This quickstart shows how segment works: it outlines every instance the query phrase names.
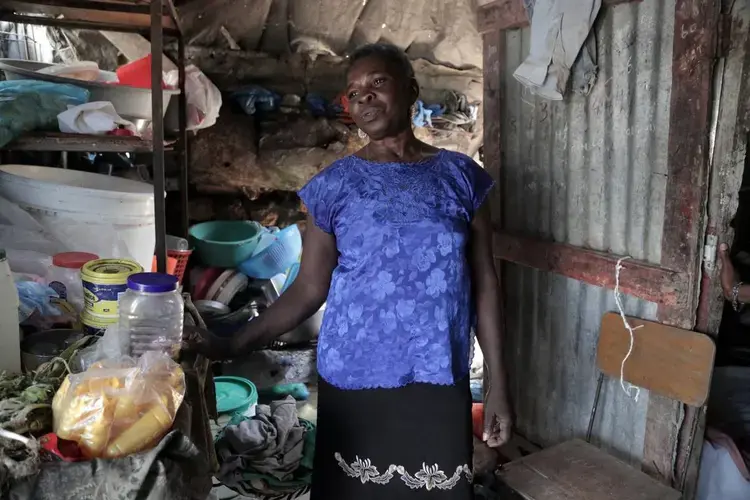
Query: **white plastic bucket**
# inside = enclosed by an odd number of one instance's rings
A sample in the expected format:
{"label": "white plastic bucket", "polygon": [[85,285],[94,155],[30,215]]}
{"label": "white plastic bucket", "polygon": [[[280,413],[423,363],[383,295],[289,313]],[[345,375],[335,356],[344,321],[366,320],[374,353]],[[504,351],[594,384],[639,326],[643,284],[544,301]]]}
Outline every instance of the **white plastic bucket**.
{"label": "white plastic bucket", "polygon": [[2,165],[0,169],[0,196],[18,205],[28,212],[70,251],[83,251],[97,254],[105,258],[129,258],[135,260],[146,269],[150,269],[153,258],[155,242],[155,222],[153,188],[148,184],[121,178],[56,168],[21,165]]}

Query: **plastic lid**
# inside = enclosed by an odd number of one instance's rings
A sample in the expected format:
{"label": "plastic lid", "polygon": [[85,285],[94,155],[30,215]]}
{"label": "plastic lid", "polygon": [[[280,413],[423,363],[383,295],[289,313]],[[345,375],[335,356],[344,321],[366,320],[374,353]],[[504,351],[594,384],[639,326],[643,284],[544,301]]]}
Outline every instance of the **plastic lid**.
{"label": "plastic lid", "polygon": [[63,253],[59,253],[53,256],[53,266],[70,269],[80,269],[87,263],[91,261],[98,260],[99,256],[91,253],[81,252],[67,252]]}
{"label": "plastic lid", "polygon": [[129,276],[127,282],[128,288],[137,291],[149,293],[162,293],[175,291],[178,286],[178,277],[161,273],[138,273]]}
{"label": "plastic lid", "polygon": [[220,413],[232,412],[236,410],[243,410],[252,405],[257,403],[257,391],[254,384],[248,380],[240,377],[224,376],[220,376],[214,378],[217,407],[217,411]]}

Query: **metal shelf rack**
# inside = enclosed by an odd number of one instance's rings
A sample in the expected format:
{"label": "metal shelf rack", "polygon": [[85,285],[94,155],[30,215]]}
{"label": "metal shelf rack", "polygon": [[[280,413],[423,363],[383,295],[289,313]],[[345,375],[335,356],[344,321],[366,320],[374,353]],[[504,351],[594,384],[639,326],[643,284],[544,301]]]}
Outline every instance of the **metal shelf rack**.
{"label": "metal shelf rack", "polygon": [[179,100],[179,134],[174,146],[180,167],[180,196],[182,236],[186,236],[188,227],[188,155],[186,122],[185,67],[185,46],[179,19],[173,0],[3,0],[0,4],[0,20],[17,23],[76,29],[86,29],[138,33],[150,36],[152,59],[152,117],[153,139],[148,141],[137,138],[79,136],[60,134],[31,134],[20,138],[4,148],[11,150],[44,151],[128,152],[153,153],[153,163],[157,270],[165,273],[167,260],[166,249],[165,153],[170,147],[164,137],[164,106],[162,92],[153,90],[162,88],[162,56],[165,36],[176,37],[178,42]]}

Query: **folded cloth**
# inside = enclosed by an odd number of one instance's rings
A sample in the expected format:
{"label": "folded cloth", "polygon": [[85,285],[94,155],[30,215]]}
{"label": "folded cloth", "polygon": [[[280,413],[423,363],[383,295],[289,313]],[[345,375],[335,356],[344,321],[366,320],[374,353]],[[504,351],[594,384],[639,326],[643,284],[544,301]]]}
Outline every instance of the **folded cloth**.
{"label": "folded cloth", "polygon": [[514,77],[541,97],[552,100],[562,100],[572,68],[591,29],[601,6],[601,0],[536,0],[533,5],[533,12],[531,20],[531,40],[529,57],[514,71]]}
{"label": "folded cloth", "polygon": [[286,399],[257,407],[255,417],[235,417],[222,432],[216,443],[216,449],[221,469],[216,477],[224,485],[246,495],[250,493],[258,494],[298,492],[309,486],[312,476],[312,465],[315,443],[315,430],[313,424],[298,418],[295,400],[289,395]]}

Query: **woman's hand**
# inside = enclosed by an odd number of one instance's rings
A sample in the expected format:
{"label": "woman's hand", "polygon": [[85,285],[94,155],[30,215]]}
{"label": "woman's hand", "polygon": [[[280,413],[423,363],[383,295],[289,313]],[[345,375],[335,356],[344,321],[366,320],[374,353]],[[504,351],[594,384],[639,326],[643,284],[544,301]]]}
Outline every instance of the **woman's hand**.
{"label": "woman's hand", "polygon": [[506,395],[505,390],[494,390],[491,386],[486,395],[484,405],[484,425],[483,440],[489,447],[494,448],[500,447],[510,440],[512,428],[512,418],[509,404]]}
{"label": "woman's hand", "polygon": [[202,355],[211,360],[224,360],[232,358],[235,354],[232,344],[232,339],[217,336],[206,330],[193,325],[185,325],[183,332],[183,338],[189,349]]}
{"label": "woman's hand", "polygon": [[721,265],[721,270],[720,279],[723,292],[726,299],[731,301],[732,299],[733,288],[738,282],[736,272],[729,256],[729,248],[727,244],[720,244],[719,254]]}

